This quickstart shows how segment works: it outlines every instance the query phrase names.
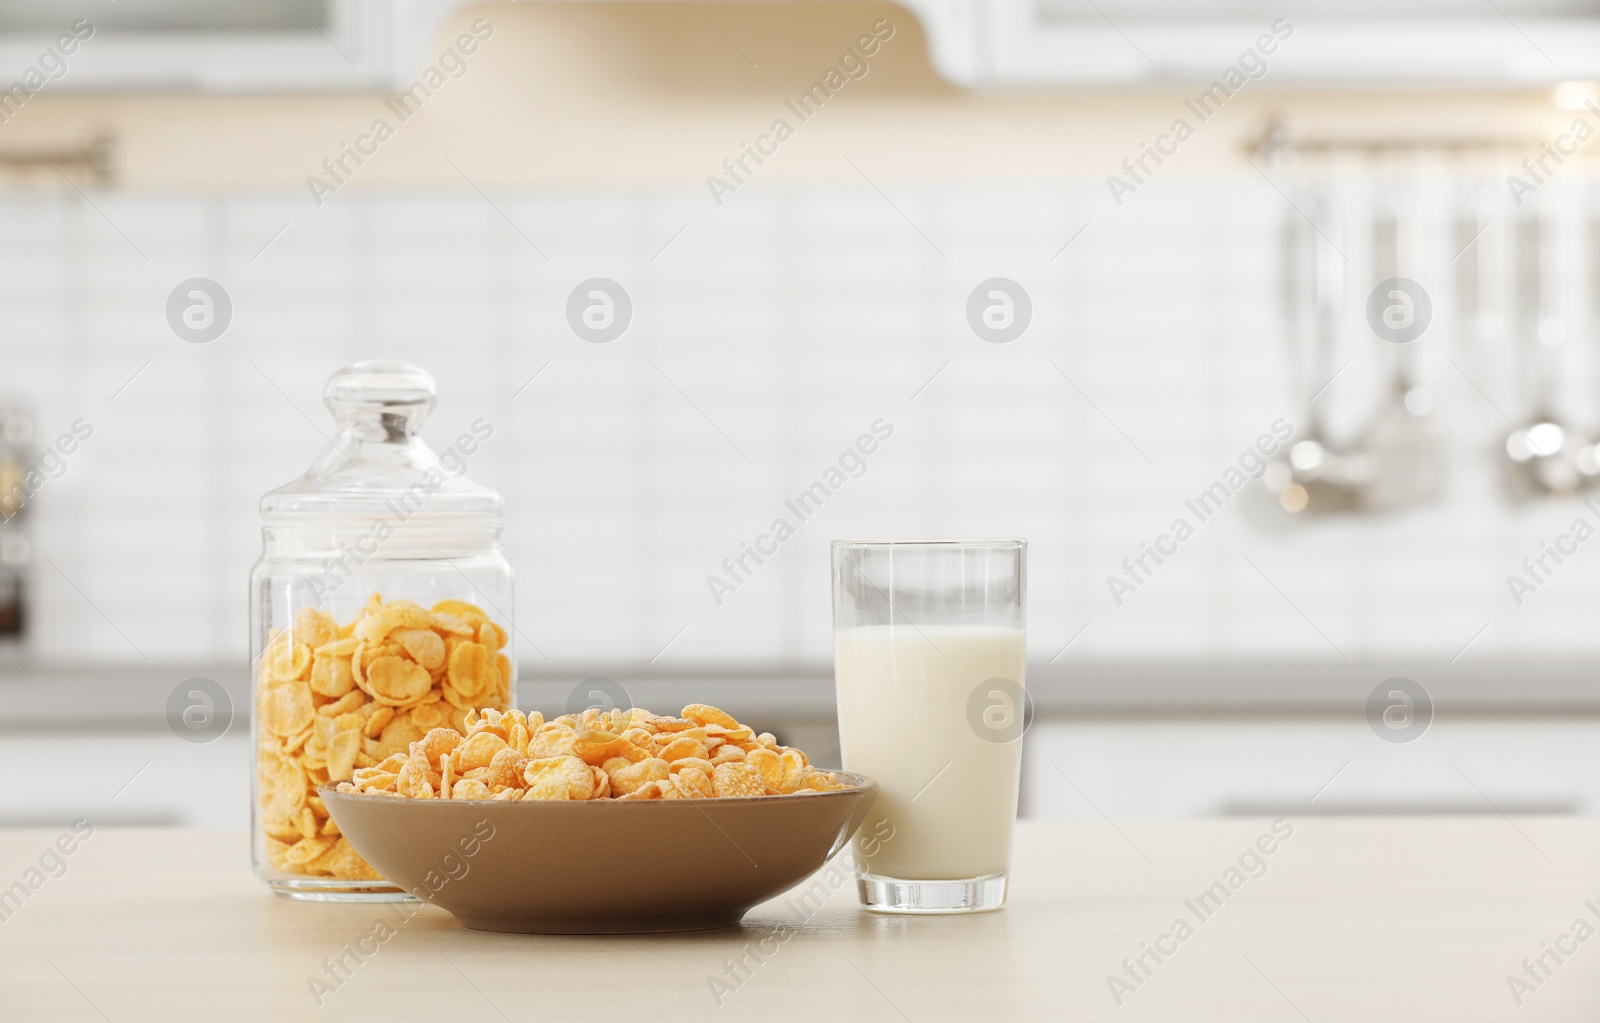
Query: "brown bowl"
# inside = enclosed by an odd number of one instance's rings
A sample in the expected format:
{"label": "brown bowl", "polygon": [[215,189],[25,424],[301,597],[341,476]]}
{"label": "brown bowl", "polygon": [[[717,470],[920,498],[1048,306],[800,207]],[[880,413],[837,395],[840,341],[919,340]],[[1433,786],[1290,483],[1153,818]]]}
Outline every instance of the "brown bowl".
{"label": "brown bowl", "polygon": [[826,793],[715,799],[628,801],[518,801],[413,799],[342,794],[328,787],[319,791],[335,821],[358,853],[395,885],[452,913],[464,927],[524,933],[644,933],[703,929],[736,924],[750,908],[788,889],[819,868],[846,843],[869,811],[878,784],[860,775],[839,774],[849,788]]}

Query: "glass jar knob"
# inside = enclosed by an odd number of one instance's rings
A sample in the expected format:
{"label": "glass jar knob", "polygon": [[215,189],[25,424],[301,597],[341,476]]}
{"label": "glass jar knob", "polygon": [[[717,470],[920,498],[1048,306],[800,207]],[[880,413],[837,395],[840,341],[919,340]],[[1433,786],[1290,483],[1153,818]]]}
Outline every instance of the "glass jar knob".
{"label": "glass jar knob", "polygon": [[430,374],[416,366],[394,361],[372,360],[352,364],[336,372],[329,380],[324,393],[325,403],[342,431],[365,441],[402,443],[418,435],[425,419],[436,403],[436,385]]}

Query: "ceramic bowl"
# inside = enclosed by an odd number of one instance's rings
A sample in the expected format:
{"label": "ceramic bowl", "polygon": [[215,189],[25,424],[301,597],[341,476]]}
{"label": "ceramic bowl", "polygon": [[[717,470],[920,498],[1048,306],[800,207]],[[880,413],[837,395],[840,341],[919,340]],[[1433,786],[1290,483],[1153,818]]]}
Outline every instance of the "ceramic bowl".
{"label": "ceramic bowl", "polygon": [[465,927],[526,933],[642,933],[704,929],[736,924],[750,908],[788,889],[819,868],[848,841],[870,809],[878,786],[870,778],[840,773],[849,788],[813,794],[685,800],[502,801],[413,799],[342,794],[327,787],[320,791],[333,818],[356,851],[391,882],[454,915]]}

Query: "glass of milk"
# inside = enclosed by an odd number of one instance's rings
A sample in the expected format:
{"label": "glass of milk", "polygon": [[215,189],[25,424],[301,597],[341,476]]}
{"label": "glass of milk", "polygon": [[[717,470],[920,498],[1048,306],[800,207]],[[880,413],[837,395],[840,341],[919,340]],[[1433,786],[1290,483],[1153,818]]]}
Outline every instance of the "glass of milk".
{"label": "glass of milk", "polygon": [[874,778],[881,786],[873,809],[854,841],[860,898],[868,909],[887,912],[936,913],[993,910],[1004,903],[1018,793],[1022,734],[1028,721],[1025,691],[1025,540],[935,540],[931,541],[836,541],[832,544],[836,690],[844,769]]}

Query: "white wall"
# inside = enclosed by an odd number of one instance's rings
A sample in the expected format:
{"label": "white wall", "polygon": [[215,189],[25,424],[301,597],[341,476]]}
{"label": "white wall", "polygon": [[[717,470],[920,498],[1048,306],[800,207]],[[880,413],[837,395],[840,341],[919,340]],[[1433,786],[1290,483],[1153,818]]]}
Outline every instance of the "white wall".
{"label": "white wall", "polygon": [[[1451,489],[1445,504],[1371,520],[1283,523],[1257,493],[1241,493],[1120,609],[1104,582],[1278,416],[1301,417],[1287,384],[1274,301],[1277,227],[1294,212],[1267,182],[1232,176],[1157,179],[1108,216],[1100,180],[928,184],[890,179],[813,187],[752,183],[717,209],[697,186],[491,190],[344,191],[319,210],[301,192],[129,192],[0,199],[0,384],[37,403],[46,435],[88,416],[97,432],[38,499],[38,656],[48,661],[209,660],[243,655],[246,573],[258,549],[257,497],[301,471],[324,442],[321,384],[343,362],[380,355],[413,360],[437,375],[442,401],[427,435],[439,442],[481,415],[497,426],[471,473],[506,494],[521,628],[555,664],[602,670],[615,666],[828,663],[828,541],[838,536],[1021,535],[1031,540],[1031,655],[1046,661],[1089,622],[1064,658],[1400,657],[1447,660],[1489,622],[1466,656],[1591,651],[1600,561],[1586,548],[1522,609],[1511,604],[1504,577],[1577,514],[1570,504],[1515,510],[1500,497],[1492,459],[1508,424],[1452,361],[1514,418],[1526,410],[1501,342],[1466,347],[1451,329],[1447,249],[1438,245],[1416,275],[1441,291],[1439,324],[1419,343],[1448,437]],[[894,438],[746,585],[717,608],[705,581],[879,416],[894,424]],[[633,327],[609,346],[580,342],[564,323],[564,300],[575,282],[599,274],[624,282],[637,308]],[[194,274],[221,280],[235,299],[235,323],[221,340],[197,347],[175,338],[162,313],[169,290]],[[967,292],[995,274],[1020,280],[1034,296],[1035,324],[1009,346],[979,341],[963,321]],[[1344,337],[1352,366],[1328,393],[1348,428],[1359,424],[1383,356],[1358,320]],[[1574,338],[1588,336],[1581,291],[1571,290]],[[1575,187],[1559,207],[1578,231],[1583,197]],[[1092,227],[1053,262],[1050,258],[1094,210]]]}

